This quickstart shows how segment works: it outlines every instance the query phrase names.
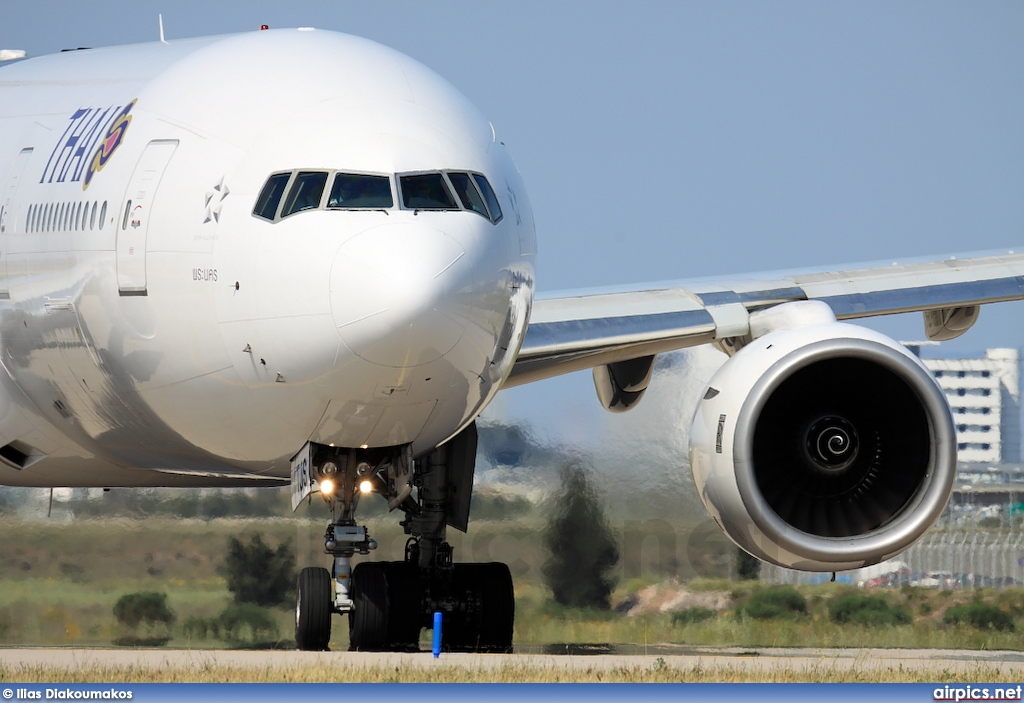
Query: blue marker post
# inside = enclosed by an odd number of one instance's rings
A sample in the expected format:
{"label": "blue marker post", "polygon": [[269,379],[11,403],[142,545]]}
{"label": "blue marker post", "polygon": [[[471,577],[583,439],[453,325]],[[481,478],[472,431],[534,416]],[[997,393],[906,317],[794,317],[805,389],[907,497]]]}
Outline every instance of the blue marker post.
{"label": "blue marker post", "polygon": [[432,652],[434,658],[438,658],[441,652],[442,634],[442,612],[438,611],[433,613],[433,637]]}

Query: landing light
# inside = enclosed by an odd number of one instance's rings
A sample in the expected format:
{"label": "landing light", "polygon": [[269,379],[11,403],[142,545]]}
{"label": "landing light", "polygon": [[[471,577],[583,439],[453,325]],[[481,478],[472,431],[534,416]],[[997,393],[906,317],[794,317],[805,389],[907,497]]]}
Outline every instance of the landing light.
{"label": "landing light", "polygon": [[365,481],[360,482],[359,487],[360,491],[364,494],[371,493],[373,489],[373,485],[371,481],[367,480],[363,480]]}
{"label": "landing light", "polygon": [[335,487],[333,481],[327,479],[323,479],[319,484],[321,494],[328,495],[334,493]]}

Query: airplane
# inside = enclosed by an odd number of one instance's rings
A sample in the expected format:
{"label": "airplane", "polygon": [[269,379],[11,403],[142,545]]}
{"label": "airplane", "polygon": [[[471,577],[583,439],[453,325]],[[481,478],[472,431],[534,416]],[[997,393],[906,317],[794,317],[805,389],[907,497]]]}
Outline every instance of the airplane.
{"label": "airplane", "polygon": [[[297,580],[296,643],[300,650],[327,649],[334,613],[349,617],[350,647],[359,650],[412,650],[436,610],[445,614],[445,646],[451,650],[512,651],[515,610],[512,577],[504,563],[457,563],[445,530],[468,530],[479,415],[500,390],[590,368],[599,402],[611,412],[626,412],[643,400],[658,353],[713,344],[729,356],[702,392],[690,431],[689,460],[698,492],[711,516],[735,544],[764,561],[795,569],[830,572],[875,564],[908,549],[938,519],[950,495],[956,469],[956,439],[949,407],[927,368],[901,344],[849,320],[920,311],[930,340],[952,340],[973,326],[982,304],[1024,299],[1024,255],[1009,251],[822,270],[770,273],[535,295],[535,223],[522,177],[493,125],[449,83],[416,61],[372,41],[334,32],[300,28],[72,51],[0,64],[0,358],[0,484],[16,487],[290,486],[293,508],[319,494],[330,512],[324,543],[332,568],[305,567]],[[377,545],[356,516],[361,497],[383,495],[410,537],[402,562],[352,561]]]}

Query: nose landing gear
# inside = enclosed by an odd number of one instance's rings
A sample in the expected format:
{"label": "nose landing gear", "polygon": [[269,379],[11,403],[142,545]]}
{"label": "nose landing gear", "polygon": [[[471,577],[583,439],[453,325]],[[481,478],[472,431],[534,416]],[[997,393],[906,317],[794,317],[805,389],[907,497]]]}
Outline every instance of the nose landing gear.
{"label": "nose landing gear", "polygon": [[[473,424],[445,445],[413,463],[407,449],[358,451],[314,446],[309,455],[313,476],[319,476],[321,493],[330,505],[334,518],[325,535],[325,551],[334,557],[333,575],[323,568],[305,568],[299,573],[296,612],[296,642],[299,650],[324,650],[330,639],[331,614],[348,614],[351,649],[366,651],[417,651],[421,628],[432,626],[434,612],[444,613],[443,648],[448,651],[510,652],[512,648],[515,604],[511,572],[503,563],[454,564],[451,547],[445,540],[447,525],[467,530],[476,448],[476,430]],[[410,537],[403,562],[363,562],[351,569],[351,559],[356,552],[366,555],[377,546],[363,526],[356,525],[353,516],[360,492],[379,492],[389,498],[389,507],[401,509],[407,518],[401,523]],[[324,492],[324,481],[330,481],[330,491]]]}

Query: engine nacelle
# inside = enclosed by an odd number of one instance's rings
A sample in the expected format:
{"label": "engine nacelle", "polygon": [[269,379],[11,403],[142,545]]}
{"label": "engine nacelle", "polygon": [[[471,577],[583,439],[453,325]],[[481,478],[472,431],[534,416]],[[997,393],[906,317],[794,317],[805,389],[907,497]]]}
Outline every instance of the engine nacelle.
{"label": "engine nacelle", "polygon": [[714,375],[699,402],[690,433],[690,462],[697,489],[710,514],[737,545],[758,558],[785,567],[810,571],[838,571],[876,564],[905,550],[931,527],[946,507],[956,472],[956,438],[948,403],[929,371],[904,347],[877,332],[853,325],[833,322],[770,332],[748,343]]}

